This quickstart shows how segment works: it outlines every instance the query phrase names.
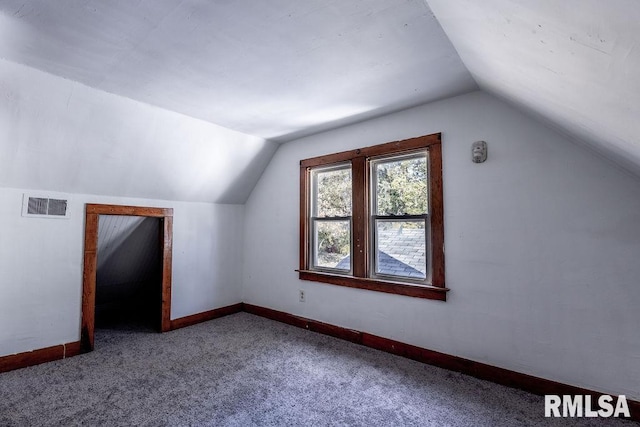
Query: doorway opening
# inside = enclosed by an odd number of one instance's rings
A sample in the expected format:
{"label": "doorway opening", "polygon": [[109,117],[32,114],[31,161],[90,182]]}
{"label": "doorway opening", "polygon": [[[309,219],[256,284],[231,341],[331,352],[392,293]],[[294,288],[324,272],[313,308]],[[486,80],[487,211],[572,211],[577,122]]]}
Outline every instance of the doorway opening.
{"label": "doorway opening", "polygon": [[[95,325],[111,326],[123,322],[141,322],[146,326],[164,332],[170,330],[171,278],[173,209],[93,204],[87,204],[86,209],[81,333],[81,348],[84,353],[93,350]],[[119,252],[114,249],[122,247],[123,251]]]}
{"label": "doorway opening", "polygon": [[159,218],[149,217],[114,215],[99,215],[96,279],[95,314],[95,329],[105,329],[151,331],[160,331],[161,309],[161,259],[160,244],[161,222]]}

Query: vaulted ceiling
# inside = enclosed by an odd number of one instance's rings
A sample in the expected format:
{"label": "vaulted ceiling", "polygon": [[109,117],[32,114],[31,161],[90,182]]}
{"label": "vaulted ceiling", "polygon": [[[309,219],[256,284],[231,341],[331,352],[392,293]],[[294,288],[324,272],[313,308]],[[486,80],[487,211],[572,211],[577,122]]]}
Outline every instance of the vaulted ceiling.
{"label": "vaulted ceiling", "polygon": [[0,6],[0,56],[83,84],[264,138],[284,140],[344,123],[386,113],[473,90],[478,88],[423,0],[398,1],[380,0],[275,0],[269,1],[231,0],[131,0],[123,1],[83,0],[2,0]]}
{"label": "vaulted ceiling", "polygon": [[633,0],[482,0],[427,0],[430,6],[466,66],[482,89],[497,95],[534,114],[565,133],[589,144],[594,148],[636,173],[640,173],[640,2]]}
{"label": "vaulted ceiling", "polygon": [[571,136],[584,141],[629,168],[640,170],[640,3],[634,0],[483,0],[306,0],[276,0],[265,2],[242,0],[137,0],[110,2],[99,0],[1,0],[0,5],[0,57],[102,90],[249,134],[281,142],[323,130],[482,88],[537,116]]}

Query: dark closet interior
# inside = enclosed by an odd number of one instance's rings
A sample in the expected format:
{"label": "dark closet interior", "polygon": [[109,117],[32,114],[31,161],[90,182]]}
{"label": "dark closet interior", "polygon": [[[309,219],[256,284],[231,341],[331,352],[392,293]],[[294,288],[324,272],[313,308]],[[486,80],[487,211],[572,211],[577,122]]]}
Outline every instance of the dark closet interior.
{"label": "dark closet interior", "polygon": [[161,314],[161,276],[162,272],[161,243],[161,220],[157,218],[117,215],[99,215],[96,287],[95,316],[95,329],[113,329],[160,330]]}

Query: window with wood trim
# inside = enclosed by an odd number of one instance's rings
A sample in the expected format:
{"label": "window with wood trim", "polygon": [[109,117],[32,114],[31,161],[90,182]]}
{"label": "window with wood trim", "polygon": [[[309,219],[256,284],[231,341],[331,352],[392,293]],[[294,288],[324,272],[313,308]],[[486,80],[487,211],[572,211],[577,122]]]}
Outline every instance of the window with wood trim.
{"label": "window with wood trim", "polygon": [[446,300],[446,289],[444,279],[444,246],[441,141],[440,133],[302,160],[300,166],[300,279],[430,299]]}

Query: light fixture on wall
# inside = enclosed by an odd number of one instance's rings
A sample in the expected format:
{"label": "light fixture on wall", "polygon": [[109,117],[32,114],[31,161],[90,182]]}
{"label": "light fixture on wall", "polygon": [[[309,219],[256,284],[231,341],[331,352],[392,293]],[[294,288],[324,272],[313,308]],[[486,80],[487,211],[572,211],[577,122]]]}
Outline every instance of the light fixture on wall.
{"label": "light fixture on wall", "polygon": [[483,163],[487,158],[487,143],[484,141],[477,141],[472,144],[472,161],[475,163]]}

